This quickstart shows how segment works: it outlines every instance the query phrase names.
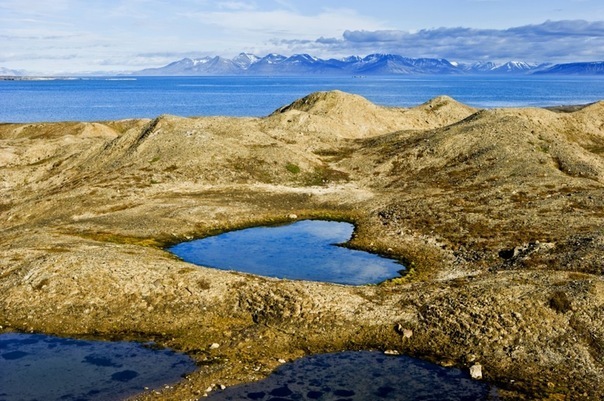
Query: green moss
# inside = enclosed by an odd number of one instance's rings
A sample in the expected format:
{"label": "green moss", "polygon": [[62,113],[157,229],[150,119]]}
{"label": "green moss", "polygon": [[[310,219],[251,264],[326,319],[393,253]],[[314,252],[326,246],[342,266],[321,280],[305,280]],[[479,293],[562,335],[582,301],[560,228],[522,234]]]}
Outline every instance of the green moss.
{"label": "green moss", "polygon": [[287,163],[286,167],[285,165],[286,170],[293,174],[299,174],[301,170],[300,167],[292,163]]}
{"label": "green moss", "polygon": [[141,238],[137,237],[125,236],[109,233],[82,233],[78,236],[89,239],[102,242],[106,242],[118,244],[131,245],[136,245],[140,246],[149,247],[159,248],[162,246],[162,242],[152,238]]}
{"label": "green moss", "polygon": [[316,168],[312,172],[304,174],[304,178],[303,185],[308,186],[323,186],[333,182],[345,182],[349,180],[349,176],[347,173],[337,170],[331,168],[326,166],[314,167]]}

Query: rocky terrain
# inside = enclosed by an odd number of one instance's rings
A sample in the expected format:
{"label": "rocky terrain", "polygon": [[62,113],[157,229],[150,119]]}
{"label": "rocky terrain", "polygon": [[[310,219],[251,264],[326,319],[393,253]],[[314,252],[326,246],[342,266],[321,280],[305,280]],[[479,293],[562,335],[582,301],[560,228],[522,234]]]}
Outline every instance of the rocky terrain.
{"label": "rocky terrain", "polygon": [[[503,399],[598,399],[604,392],[604,230],[604,102],[567,109],[474,109],[443,96],[411,109],[381,108],[358,96],[337,92],[311,94],[262,118],[182,118],[165,115],[152,120],[131,120],[93,123],[1,124],[0,132],[0,329],[41,332],[69,336],[153,341],[186,352],[198,361],[199,369],[174,387],[139,395],[139,399],[180,400],[201,398],[211,387],[260,379],[281,363],[311,353],[355,349],[393,350],[464,369],[481,364],[483,379],[496,384]],[[401,259],[408,267],[408,275],[377,285],[357,287],[273,279],[188,265],[163,250],[168,245],[237,228],[288,221],[295,218],[339,219],[354,222],[357,230],[348,245]]]}

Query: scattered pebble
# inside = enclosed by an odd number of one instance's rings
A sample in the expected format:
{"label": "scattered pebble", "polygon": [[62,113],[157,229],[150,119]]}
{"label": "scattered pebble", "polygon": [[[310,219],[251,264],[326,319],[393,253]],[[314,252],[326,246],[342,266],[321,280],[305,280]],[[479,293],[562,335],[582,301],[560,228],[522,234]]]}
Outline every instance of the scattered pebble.
{"label": "scattered pebble", "polygon": [[216,343],[212,343],[209,348],[213,350],[214,349],[218,349],[220,346],[220,344]]}
{"label": "scattered pebble", "polygon": [[481,380],[482,378],[482,366],[478,363],[470,367],[470,376],[475,380]]}
{"label": "scattered pebble", "polygon": [[278,359],[278,362],[282,364],[286,363],[287,361],[283,359]]}
{"label": "scattered pebble", "polygon": [[387,350],[383,352],[385,353],[383,354],[388,355],[400,355],[399,351],[395,350]]}

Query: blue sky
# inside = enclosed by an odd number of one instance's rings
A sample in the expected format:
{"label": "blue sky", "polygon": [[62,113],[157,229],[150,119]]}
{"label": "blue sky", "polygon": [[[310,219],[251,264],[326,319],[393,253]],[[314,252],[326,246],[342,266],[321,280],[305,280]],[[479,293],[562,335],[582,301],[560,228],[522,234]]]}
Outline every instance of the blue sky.
{"label": "blue sky", "polygon": [[25,70],[37,73],[63,73],[101,71],[125,71],[160,66],[181,58],[214,55],[231,57],[241,52],[249,52],[262,56],[272,52],[284,54],[308,53],[321,57],[363,56],[374,52],[389,52],[411,57],[440,57],[459,62],[524,60],[530,62],[604,61],[604,2],[600,0],[404,0],[393,1],[373,0],[320,1],[316,0],[235,0],[227,1],[190,0],[178,1],[146,0],[0,0],[0,67]]}

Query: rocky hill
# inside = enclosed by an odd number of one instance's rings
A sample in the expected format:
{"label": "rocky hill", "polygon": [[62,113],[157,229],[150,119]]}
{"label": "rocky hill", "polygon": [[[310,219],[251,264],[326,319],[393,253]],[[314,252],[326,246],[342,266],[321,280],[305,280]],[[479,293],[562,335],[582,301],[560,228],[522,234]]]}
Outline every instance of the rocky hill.
{"label": "rocky hill", "polygon": [[[144,395],[140,399],[183,399],[199,397],[213,383],[233,384],[267,375],[284,359],[294,359],[304,354],[349,349],[390,349],[464,369],[480,364],[485,379],[498,386],[501,399],[595,399],[604,392],[604,328],[604,284],[602,280],[604,248],[604,102],[555,111],[535,108],[476,110],[443,95],[414,108],[384,108],[355,95],[336,91],[310,94],[264,118],[182,117],[163,115],[154,119],[89,123],[1,124],[0,132],[0,329],[153,341],[191,354],[199,363],[200,369],[175,387]],[[273,279],[188,265],[162,250],[166,245],[235,228],[291,221],[304,218],[347,219],[357,225],[349,245],[398,258],[407,266],[407,276],[374,286],[356,287]]]}

